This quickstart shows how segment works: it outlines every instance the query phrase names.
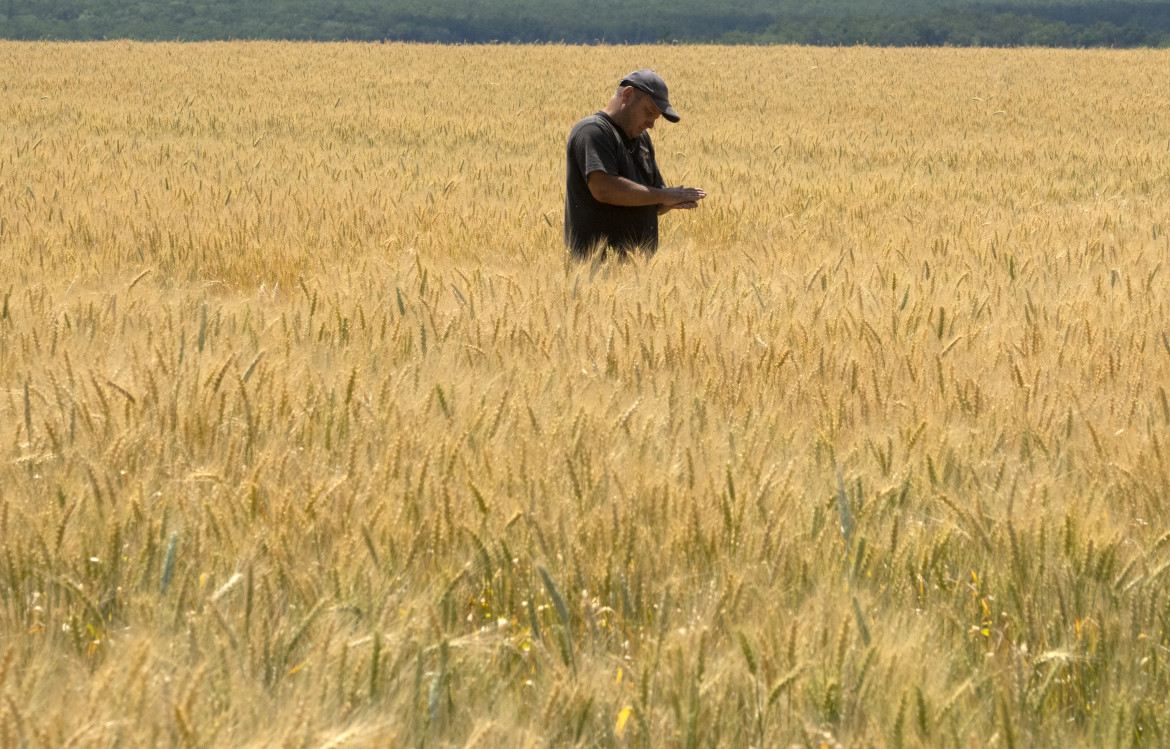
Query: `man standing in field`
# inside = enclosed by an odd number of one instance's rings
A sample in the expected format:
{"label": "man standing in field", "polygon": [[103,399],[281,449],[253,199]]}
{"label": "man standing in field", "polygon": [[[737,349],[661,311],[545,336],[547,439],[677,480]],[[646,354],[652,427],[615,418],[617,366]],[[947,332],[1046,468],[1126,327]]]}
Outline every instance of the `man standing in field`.
{"label": "man standing in field", "polygon": [[702,189],[681,187],[667,188],[656,164],[654,151],[648,131],[660,116],[677,123],[680,117],[669,103],[667,87],[663,79],[651,70],[637,70],[623,78],[615,94],[603,109],[581,120],[572,128],[567,145],[567,177],[565,211],[565,243],[576,258],[585,258],[595,251],[613,249],[622,255],[637,248],[654,253],[658,243],[658,216],[672,209],[693,209],[706,194]]}

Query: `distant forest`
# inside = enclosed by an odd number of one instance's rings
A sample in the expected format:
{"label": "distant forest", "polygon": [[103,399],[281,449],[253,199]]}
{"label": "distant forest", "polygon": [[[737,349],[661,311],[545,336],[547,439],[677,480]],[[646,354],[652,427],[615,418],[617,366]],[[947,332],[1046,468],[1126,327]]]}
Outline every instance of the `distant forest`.
{"label": "distant forest", "polygon": [[640,4],[613,0],[171,0],[0,0],[0,38],[27,40],[86,40],[123,38],[143,40],[209,40],[248,39],[404,41],[462,43],[521,42],[614,43],[702,42],[706,43],[907,46],[1170,47],[1170,4],[1164,0],[1061,2],[1057,0],[1018,0],[1015,4],[949,0],[736,0],[719,4],[704,0],[643,0]]}

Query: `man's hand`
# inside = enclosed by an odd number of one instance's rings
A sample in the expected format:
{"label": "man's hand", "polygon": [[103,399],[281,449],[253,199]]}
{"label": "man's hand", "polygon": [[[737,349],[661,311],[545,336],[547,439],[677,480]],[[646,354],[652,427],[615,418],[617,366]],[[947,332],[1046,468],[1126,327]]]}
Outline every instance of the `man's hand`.
{"label": "man's hand", "polygon": [[681,209],[688,210],[693,209],[698,207],[698,201],[690,201],[671,205],[661,204],[659,205],[658,214],[662,215],[672,210]]}
{"label": "man's hand", "polygon": [[666,188],[659,191],[668,197],[660,202],[669,208],[688,209],[692,209],[698,207],[698,201],[706,197],[706,192],[699,188],[695,188],[677,187],[678,188]]}

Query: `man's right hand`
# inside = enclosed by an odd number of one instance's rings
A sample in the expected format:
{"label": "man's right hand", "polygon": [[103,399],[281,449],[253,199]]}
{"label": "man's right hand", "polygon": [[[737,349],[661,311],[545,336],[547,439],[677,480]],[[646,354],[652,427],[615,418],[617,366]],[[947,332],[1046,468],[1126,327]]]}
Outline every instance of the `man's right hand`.
{"label": "man's right hand", "polygon": [[674,208],[692,208],[697,207],[698,201],[706,197],[705,191],[699,188],[678,187],[674,188],[664,188],[659,191],[663,197],[662,204]]}

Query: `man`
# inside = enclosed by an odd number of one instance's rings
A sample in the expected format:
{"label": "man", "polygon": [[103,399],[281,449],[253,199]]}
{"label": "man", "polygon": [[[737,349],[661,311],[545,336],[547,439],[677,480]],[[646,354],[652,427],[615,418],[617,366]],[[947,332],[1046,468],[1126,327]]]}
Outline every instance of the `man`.
{"label": "man", "polygon": [[673,209],[693,209],[706,193],[699,188],[667,188],[656,164],[653,146],[648,132],[660,116],[677,123],[680,117],[669,102],[667,87],[662,78],[651,70],[638,70],[623,78],[614,96],[602,110],[581,120],[572,128],[567,145],[567,176],[565,214],[565,243],[575,257],[585,258],[595,251],[612,249],[622,255],[636,248],[654,252],[658,243],[658,215]]}

